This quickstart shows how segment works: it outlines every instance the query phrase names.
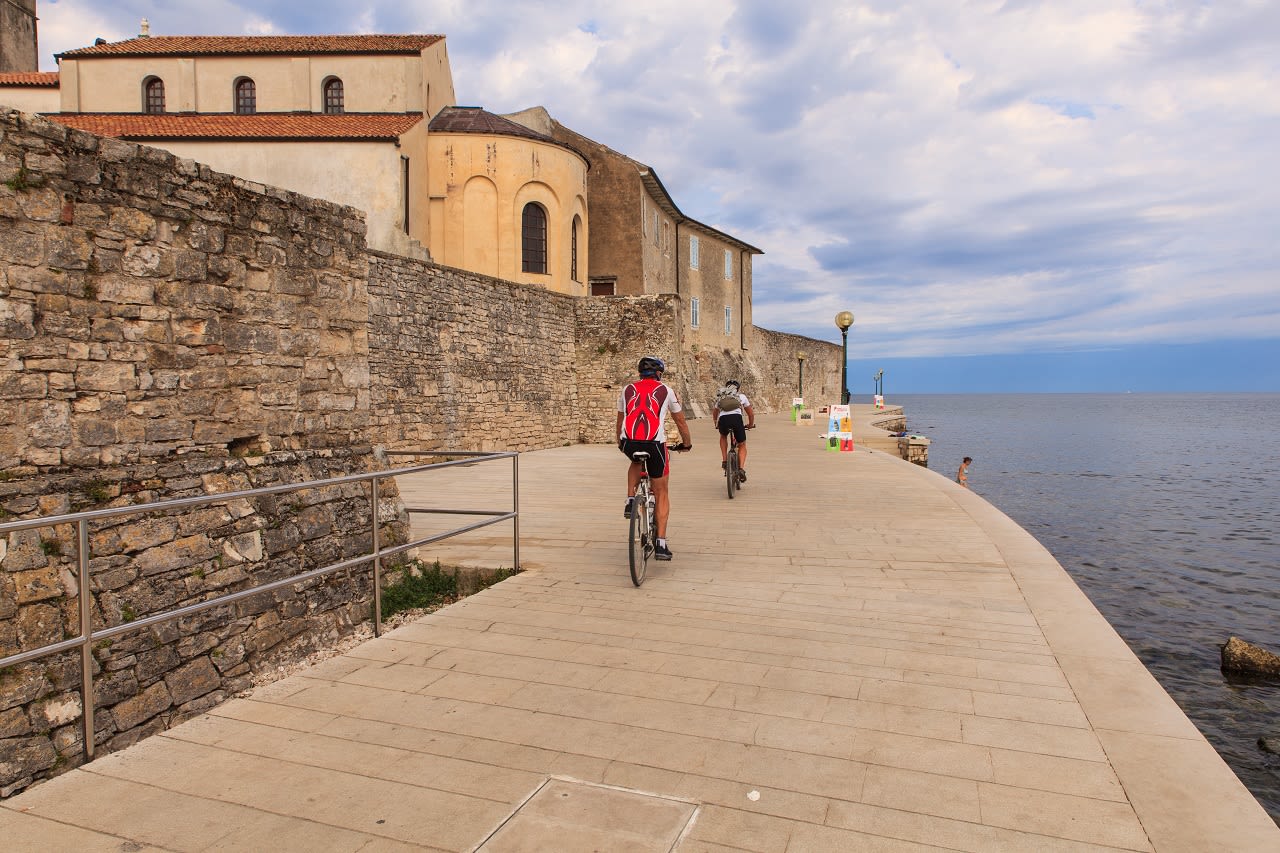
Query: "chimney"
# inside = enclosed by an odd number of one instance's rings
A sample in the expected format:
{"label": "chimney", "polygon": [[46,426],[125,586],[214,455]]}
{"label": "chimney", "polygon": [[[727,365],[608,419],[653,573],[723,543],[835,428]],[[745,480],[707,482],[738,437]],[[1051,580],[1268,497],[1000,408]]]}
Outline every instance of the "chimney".
{"label": "chimney", "polygon": [[149,27],[149,22],[147,18],[142,18],[140,24],[140,32],[137,38],[150,38]]}

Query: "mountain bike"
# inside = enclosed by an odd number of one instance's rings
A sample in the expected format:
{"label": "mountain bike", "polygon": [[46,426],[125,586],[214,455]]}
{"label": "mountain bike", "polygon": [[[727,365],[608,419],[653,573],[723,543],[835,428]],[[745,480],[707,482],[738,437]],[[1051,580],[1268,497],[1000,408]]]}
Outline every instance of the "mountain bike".
{"label": "mountain bike", "polygon": [[745,481],[741,471],[738,453],[738,442],[734,433],[731,429],[728,433],[729,440],[727,460],[724,469],[727,490],[729,499],[734,499],[735,491],[741,488]]}
{"label": "mountain bike", "polygon": [[[637,451],[631,454],[632,461],[640,466],[641,472],[631,509],[628,542],[630,573],[634,586],[639,587],[646,577],[647,563],[652,556],[657,542],[656,499],[653,494],[647,466],[649,452]],[[667,445],[670,450],[680,452],[684,450],[684,444]]]}

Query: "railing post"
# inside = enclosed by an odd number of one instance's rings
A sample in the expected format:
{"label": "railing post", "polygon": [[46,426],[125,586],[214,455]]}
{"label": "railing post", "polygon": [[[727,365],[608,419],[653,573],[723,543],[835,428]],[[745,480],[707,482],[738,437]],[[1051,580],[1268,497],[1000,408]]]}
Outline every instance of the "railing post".
{"label": "railing post", "polygon": [[93,688],[92,625],[92,617],[87,522],[82,518],[77,520],[77,553],[79,584],[79,609],[81,644],[83,749],[86,762],[94,758],[94,715],[95,705]]}
{"label": "railing post", "polygon": [[520,568],[519,544],[520,540],[519,523],[519,491],[518,454],[512,457],[513,469],[513,510],[515,514],[513,518],[513,570],[518,572]]}
{"label": "railing post", "polygon": [[378,477],[371,478],[372,522],[373,574],[374,632],[375,637],[380,636],[382,627],[381,606],[381,568],[379,522],[379,496]]}

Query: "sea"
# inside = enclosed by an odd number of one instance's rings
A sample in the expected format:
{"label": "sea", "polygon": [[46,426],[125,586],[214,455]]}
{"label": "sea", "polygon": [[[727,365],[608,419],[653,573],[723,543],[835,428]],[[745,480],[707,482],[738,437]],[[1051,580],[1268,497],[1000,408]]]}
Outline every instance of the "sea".
{"label": "sea", "polygon": [[908,432],[929,437],[929,468],[953,478],[964,456],[972,457],[968,486],[1029,531],[1050,551],[1276,821],[1280,824],[1280,756],[1263,750],[1259,739],[1280,740],[1280,681],[1251,681],[1226,676],[1220,669],[1220,647],[1233,635],[1280,654],[1280,394],[1039,394],[897,395],[886,400],[905,409]]}

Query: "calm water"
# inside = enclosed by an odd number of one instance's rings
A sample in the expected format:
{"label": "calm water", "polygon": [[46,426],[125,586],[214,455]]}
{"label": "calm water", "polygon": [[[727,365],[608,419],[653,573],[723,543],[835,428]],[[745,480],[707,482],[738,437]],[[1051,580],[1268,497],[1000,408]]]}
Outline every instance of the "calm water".
{"label": "calm water", "polygon": [[1258,737],[1280,738],[1280,684],[1230,682],[1220,671],[1220,647],[1232,634],[1280,653],[1280,394],[1020,394],[1016,395],[896,395],[888,402],[905,407],[909,431],[930,437],[930,469],[953,477],[964,455],[975,458],[968,475],[970,486],[1044,543],[1273,817],[1280,823],[1280,756],[1262,752]]}

